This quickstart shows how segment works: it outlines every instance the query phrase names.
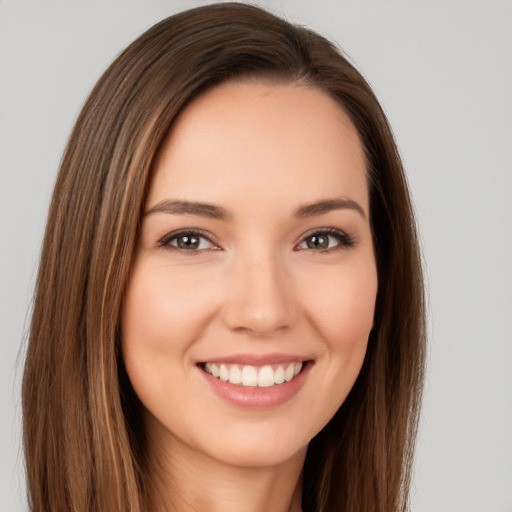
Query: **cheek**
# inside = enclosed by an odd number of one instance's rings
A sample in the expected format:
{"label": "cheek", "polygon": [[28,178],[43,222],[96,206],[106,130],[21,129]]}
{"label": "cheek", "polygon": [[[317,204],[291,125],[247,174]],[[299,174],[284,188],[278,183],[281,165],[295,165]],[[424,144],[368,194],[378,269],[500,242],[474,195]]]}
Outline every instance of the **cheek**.
{"label": "cheek", "polygon": [[154,432],[159,432],[162,425],[177,425],[173,413],[180,408],[180,397],[186,396],[186,376],[183,372],[184,367],[183,363],[189,342],[197,327],[196,310],[190,307],[190,297],[194,288],[193,284],[179,277],[184,273],[171,272],[169,266],[142,258],[135,262],[125,295],[121,319],[121,338],[122,356],[130,382],[144,409],[144,421],[148,423]]}
{"label": "cheek", "polygon": [[323,428],[333,416],[345,400],[359,375],[366,353],[369,335],[373,325],[374,311],[377,289],[377,276],[375,266],[372,259],[368,265],[359,265],[333,272],[331,268],[316,274],[316,284],[314,293],[309,294],[309,322],[315,329],[323,345],[326,364],[319,361],[320,384],[317,389],[329,390],[326,394],[314,396],[309,405],[312,416],[319,418],[318,427]]}
{"label": "cheek", "polygon": [[158,352],[178,352],[186,349],[188,344],[199,334],[213,309],[211,281],[203,279],[200,273],[194,274],[172,271],[161,266],[139,265],[134,268],[126,295],[123,311],[123,345],[127,351],[131,346],[141,345],[140,349],[151,350]]}
{"label": "cheek", "polygon": [[312,321],[332,350],[349,350],[363,344],[365,348],[369,333],[373,326],[374,310],[377,291],[377,274],[373,259],[365,263],[359,264],[338,269],[327,269],[316,273],[314,293],[310,294],[309,302]]}
{"label": "cheek", "polygon": [[206,286],[199,286],[199,279],[181,272],[171,272],[168,267],[143,262],[134,266],[125,297],[121,320],[121,345],[123,358],[127,372],[133,387],[142,402],[150,410],[158,407],[158,397],[168,397],[170,387],[180,390],[184,380],[183,370],[187,368],[188,349],[201,334],[204,329],[213,308],[211,297],[213,291]]}

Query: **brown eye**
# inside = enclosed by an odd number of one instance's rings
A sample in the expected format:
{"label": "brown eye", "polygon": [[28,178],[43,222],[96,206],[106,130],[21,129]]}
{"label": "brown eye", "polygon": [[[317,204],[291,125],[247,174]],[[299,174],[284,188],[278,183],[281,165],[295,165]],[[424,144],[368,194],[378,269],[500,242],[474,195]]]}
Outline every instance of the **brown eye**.
{"label": "brown eye", "polygon": [[311,249],[325,249],[329,248],[329,236],[324,234],[317,234],[307,237],[305,240],[307,247]]}
{"label": "brown eye", "polygon": [[327,230],[317,231],[305,237],[297,247],[299,250],[308,249],[320,252],[348,248],[353,246],[355,242],[352,237],[342,232],[335,229],[329,229]]}
{"label": "brown eye", "polygon": [[210,241],[208,237],[200,232],[190,231],[184,231],[176,233],[172,233],[163,238],[159,243],[159,246],[166,247],[177,250],[181,250],[191,252],[197,252],[208,249],[213,250],[218,249],[218,247]]}
{"label": "brown eye", "polygon": [[176,246],[181,249],[194,250],[198,248],[200,244],[200,239],[198,236],[190,234],[192,235],[181,235],[175,238]]}

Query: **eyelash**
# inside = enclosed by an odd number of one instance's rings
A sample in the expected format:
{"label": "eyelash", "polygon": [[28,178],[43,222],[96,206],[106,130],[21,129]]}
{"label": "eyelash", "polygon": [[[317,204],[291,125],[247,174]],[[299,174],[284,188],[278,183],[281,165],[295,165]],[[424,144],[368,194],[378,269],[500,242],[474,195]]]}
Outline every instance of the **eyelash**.
{"label": "eyelash", "polygon": [[334,228],[324,228],[322,229],[315,229],[309,232],[304,235],[301,241],[298,245],[300,245],[306,241],[306,240],[314,235],[319,236],[323,236],[332,237],[337,239],[339,243],[334,247],[316,251],[324,253],[336,252],[348,249],[355,245],[355,241],[354,237]]}
{"label": "eyelash", "polygon": [[[293,250],[299,251],[298,247],[305,242],[309,238],[313,236],[324,236],[336,238],[339,242],[336,246],[318,250],[314,252],[328,253],[341,251],[355,246],[355,239],[351,236],[335,228],[325,228],[321,229],[316,229],[305,234],[299,243]],[[181,248],[170,243],[184,236],[202,238],[215,247],[209,250],[221,250],[206,232],[196,229],[185,229],[179,231],[170,233],[164,236],[157,244],[158,247],[164,247],[190,254],[196,254],[205,249],[198,249],[194,250]]]}
{"label": "eyelash", "polygon": [[171,245],[171,242],[185,236],[201,238],[206,240],[216,248],[211,250],[219,250],[218,246],[213,241],[209,235],[201,230],[195,229],[184,229],[176,232],[172,232],[166,235],[156,244],[160,247],[165,247],[170,249],[188,253],[190,254],[199,252],[201,250],[189,250],[178,247]]}

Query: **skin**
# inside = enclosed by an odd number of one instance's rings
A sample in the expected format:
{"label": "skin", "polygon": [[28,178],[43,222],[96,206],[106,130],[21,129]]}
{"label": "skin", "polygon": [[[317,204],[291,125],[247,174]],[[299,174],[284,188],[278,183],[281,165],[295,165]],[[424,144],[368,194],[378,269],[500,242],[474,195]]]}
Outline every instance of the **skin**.
{"label": "skin", "polygon": [[[299,84],[276,84],[250,81],[226,83],[204,94],[185,109],[166,140],[155,163],[133,267],[122,314],[122,352],[129,378],[142,403],[155,492],[170,510],[300,511],[301,470],[309,441],[326,425],[348,394],[362,366],[373,319],[378,282],[369,216],[369,203],[364,156],[356,130],[341,107],[324,92]],[[264,355],[278,352],[300,356],[313,361],[300,390],[281,406],[252,410],[235,406],[213,392],[197,363],[238,354]],[[194,201],[222,207],[228,214],[227,219],[154,210],[164,200]],[[305,205],[335,198],[348,199],[359,207],[339,207],[316,215],[297,217],[295,211]],[[182,229],[201,229],[207,236],[196,249],[180,249],[169,234]],[[322,247],[308,245],[311,234],[330,227],[350,236],[354,245],[347,245],[333,234]]]}

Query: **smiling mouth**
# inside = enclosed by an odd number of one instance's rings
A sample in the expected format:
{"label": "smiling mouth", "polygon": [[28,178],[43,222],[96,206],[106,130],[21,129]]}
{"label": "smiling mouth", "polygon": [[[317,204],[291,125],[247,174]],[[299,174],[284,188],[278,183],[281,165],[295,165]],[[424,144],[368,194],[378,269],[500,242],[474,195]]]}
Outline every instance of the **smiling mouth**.
{"label": "smiling mouth", "polygon": [[225,382],[246,387],[270,387],[290,382],[300,373],[308,362],[293,362],[281,364],[258,366],[221,363],[204,363],[199,365],[201,369],[215,378]]}

